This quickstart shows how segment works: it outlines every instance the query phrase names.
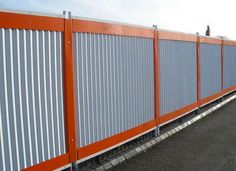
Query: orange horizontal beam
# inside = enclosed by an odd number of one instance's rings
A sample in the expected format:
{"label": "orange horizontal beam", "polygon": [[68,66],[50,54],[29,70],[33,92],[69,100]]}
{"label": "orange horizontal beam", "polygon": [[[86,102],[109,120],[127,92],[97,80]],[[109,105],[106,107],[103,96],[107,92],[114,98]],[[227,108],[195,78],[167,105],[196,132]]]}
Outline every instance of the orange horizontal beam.
{"label": "orange horizontal beam", "polygon": [[35,30],[39,30],[58,31],[64,31],[64,19],[62,18],[51,17],[43,16],[39,16],[24,14],[10,13],[4,12],[0,12],[0,28],[11,29],[18,29]]}
{"label": "orange horizontal beam", "polygon": [[73,32],[83,32],[88,33],[107,34],[117,35],[132,36],[145,37],[150,38],[154,38],[154,30],[129,26],[116,24],[104,23],[94,21],[90,21],[77,19],[73,19],[73,23],[72,28]]}
{"label": "orange horizontal beam", "polygon": [[199,106],[201,106],[210,102],[217,99],[218,98],[219,98],[224,95],[223,92],[219,92],[219,93],[213,95],[203,99],[199,100]]}
{"label": "orange horizontal beam", "polygon": [[158,38],[162,40],[171,40],[182,41],[197,42],[197,36],[188,34],[181,33],[175,32],[162,31],[158,31]]}
{"label": "orange horizontal beam", "polygon": [[156,127],[155,123],[155,119],[152,120],[143,124],[120,133],[112,136],[108,138],[102,140],[98,142],[82,147],[77,150],[78,159],[80,159],[84,158],[101,151],[109,148],[115,145],[125,141],[146,131],[155,127]]}
{"label": "orange horizontal beam", "polygon": [[40,163],[35,165],[22,170],[23,171],[51,171],[57,169],[66,165],[69,164],[69,156],[68,154],[64,154],[62,155],[57,157]]}
{"label": "orange horizontal beam", "polygon": [[223,42],[221,41],[223,40],[214,38],[208,37],[200,37],[200,43],[214,44],[220,44]]}
{"label": "orange horizontal beam", "polygon": [[232,91],[236,90],[236,85],[234,86],[233,86],[229,88],[223,90],[223,94],[226,94]]}
{"label": "orange horizontal beam", "polygon": [[177,110],[172,112],[160,117],[160,124],[162,124],[172,120],[173,119],[174,119],[182,115],[195,109],[198,107],[197,102],[194,103],[189,105]]}
{"label": "orange horizontal beam", "polygon": [[236,46],[236,41],[228,40],[224,40],[224,45],[235,46]]}

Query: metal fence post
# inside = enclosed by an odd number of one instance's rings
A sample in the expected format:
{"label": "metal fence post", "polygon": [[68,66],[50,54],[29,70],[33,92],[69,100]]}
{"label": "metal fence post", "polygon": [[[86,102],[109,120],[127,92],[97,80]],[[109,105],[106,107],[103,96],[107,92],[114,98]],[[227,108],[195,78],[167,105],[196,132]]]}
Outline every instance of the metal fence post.
{"label": "metal fence post", "polygon": [[201,79],[200,64],[200,38],[199,33],[197,33],[197,37],[196,48],[196,53],[197,69],[197,95],[198,109],[198,113],[200,113],[200,102],[199,104],[201,97]]}
{"label": "metal fence post", "polygon": [[156,125],[155,136],[161,135],[160,134],[160,121],[159,123],[160,115],[160,103],[159,86],[159,63],[158,46],[158,35],[157,26],[155,25],[153,25],[154,31],[154,63],[154,93],[155,109],[155,115]]}
{"label": "metal fence post", "polygon": [[224,89],[224,39],[225,38],[221,37],[221,86],[222,92]]}
{"label": "metal fence post", "polygon": [[[69,154],[69,159],[70,163],[71,163],[75,162],[77,158],[76,149],[76,118],[75,101],[75,97],[74,76],[74,71],[73,50],[73,44],[72,23],[71,14],[69,11],[67,18],[65,15],[65,20],[64,41],[64,62],[63,66],[64,72],[64,83],[65,109],[65,126],[66,143],[67,151]],[[65,11],[63,14],[66,15]]]}
{"label": "metal fence post", "polygon": [[[224,90],[224,38],[222,35],[221,40],[221,89],[223,93]],[[222,96],[221,101],[223,101],[224,97],[225,96]]]}

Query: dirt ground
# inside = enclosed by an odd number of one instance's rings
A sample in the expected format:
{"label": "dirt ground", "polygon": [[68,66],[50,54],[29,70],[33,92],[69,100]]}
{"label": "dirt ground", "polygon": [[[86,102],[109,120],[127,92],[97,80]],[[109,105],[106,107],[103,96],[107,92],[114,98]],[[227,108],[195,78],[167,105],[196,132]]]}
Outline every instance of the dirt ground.
{"label": "dirt ground", "polygon": [[159,170],[184,170],[188,171],[197,170],[209,171],[222,170],[236,170],[236,99],[218,110],[176,134],[158,144],[152,148],[148,151],[137,156],[123,163],[112,169],[112,170],[116,171],[121,170]]}

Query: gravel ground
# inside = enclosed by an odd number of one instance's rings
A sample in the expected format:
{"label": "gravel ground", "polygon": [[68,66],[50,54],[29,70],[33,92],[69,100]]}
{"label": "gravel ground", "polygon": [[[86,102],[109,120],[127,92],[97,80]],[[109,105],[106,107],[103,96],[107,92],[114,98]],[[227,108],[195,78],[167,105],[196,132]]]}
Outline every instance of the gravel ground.
{"label": "gravel ground", "polygon": [[114,168],[111,170],[175,170],[184,170],[188,171],[197,170],[211,170],[209,171],[218,170],[236,170],[236,100],[234,100],[217,111],[211,114],[190,126],[176,134],[163,141],[157,145],[146,152],[139,155],[130,160],[129,160]]}

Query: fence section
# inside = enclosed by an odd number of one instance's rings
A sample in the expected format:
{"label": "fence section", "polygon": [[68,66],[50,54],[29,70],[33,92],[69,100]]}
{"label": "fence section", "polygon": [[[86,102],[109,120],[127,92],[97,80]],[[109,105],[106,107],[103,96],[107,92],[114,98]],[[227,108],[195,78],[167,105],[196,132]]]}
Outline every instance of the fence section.
{"label": "fence section", "polygon": [[[0,146],[1,150],[0,170],[18,170],[32,166],[58,157],[63,162],[62,166],[66,164],[66,144],[64,126],[65,118],[64,120],[63,65],[63,35],[61,26],[58,27],[58,24],[63,24],[63,19],[59,19],[55,18],[57,24],[54,31],[52,26],[47,22],[52,21],[54,24],[54,18],[50,17],[45,17],[31,16],[19,14],[0,13],[1,18],[4,22],[0,24],[0,81]],[[58,168],[56,164],[52,167],[47,164],[48,168]]]}
{"label": "fence section", "polygon": [[192,110],[197,108],[197,55],[197,46],[196,48],[197,37],[191,35],[187,35],[178,33],[165,32],[161,31],[159,33],[159,45],[158,49],[159,53],[159,62],[160,102],[160,119],[161,125]]}
{"label": "fence section", "polygon": [[161,116],[165,115],[169,113],[177,110],[191,104],[195,103],[197,100],[197,82],[196,47],[196,43],[192,42],[187,42],[168,40],[160,40],[159,43],[160,77],[160,112]]}
{"label": "fence section", "polygon": [[85,33],[76,33],[74,34],[75,74],[77,102],[77,141],[79,148],[101,140],[129,129],[137,126],[153,119],[154,115],[154,102],[153,63],[153,43],[152,39],[136,37],[120,36]]}
{"label": "fence section", "polygon": [[201,86],[201,99],[203,99],[218,93],[221,91],[221,50],[220,45],[216,44],[212,44],[202,43],[200,45],[200,68],[201,82],[200,80]]}
{"label": "fence section", "polygon": [[62,32],[40,31],[9,29],[0,29],[0,63],[1,67],[0,78],[2,80],[0,84],[1,90],[0,98],[1,102],[1,134],[2,160],[0,160],[5,162],[1,166],[1,170],[16,170],[42,162],[65,153],[65,141],[64,128],[63,92],[62,59]]}
{"label": "fence section", "polygon": [[[73,27],[80,30],[74,31],[74,54],[76,94],[77,140],[77,146],[82,149],[101,141],[107,139],[131,129],[154,120],[154,67],[153,62],[154,58],[153,43],[153,38],[134,35],[129,36],[129,33],[105,32],[102,28],[100,33],[93,33],[94,29],[83,30],[77,27],[75,21]],[[97,28],[99,31],[99,23],[89,22],[88,27],[94,24],[98,24]],[[78,154],[79,158],[85,155],[80,152]],[[118,27],[122,26],[113,26],[114,30]],[[132,138],[132,136],[128,137],[126,138]]]}
{"label": "fence section", "polygon": [[228,45],[224,46],[224,89],[226,89],[231,88],[231,87],[236,85],[236,48],[235,46],[231,46]]}

